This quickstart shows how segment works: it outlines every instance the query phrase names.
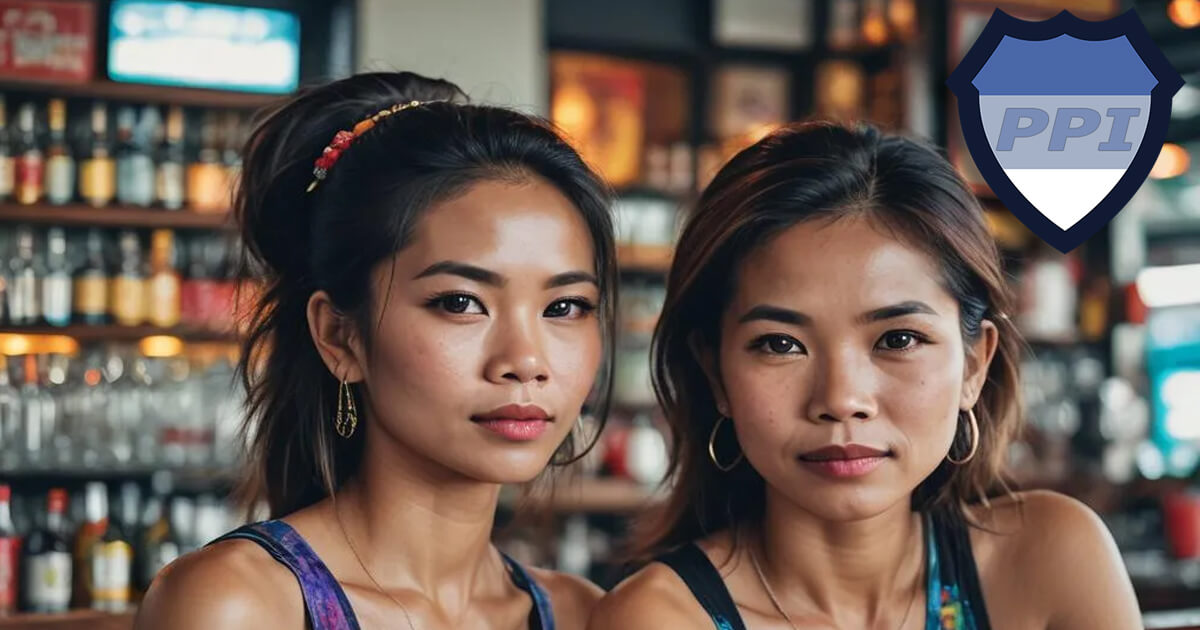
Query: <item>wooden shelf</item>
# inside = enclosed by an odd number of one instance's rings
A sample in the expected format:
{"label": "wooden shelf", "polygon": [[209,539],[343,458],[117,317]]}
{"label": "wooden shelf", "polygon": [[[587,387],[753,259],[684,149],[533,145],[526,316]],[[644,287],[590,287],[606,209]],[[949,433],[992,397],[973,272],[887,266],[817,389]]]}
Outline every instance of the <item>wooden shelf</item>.
{"label": "wooden shelf", "polygon": [[58,614],[28,614],[24,613],[8,617],[0,617],[0,629],[7,630],[127,630],[133,626],[134,613],[110,613],[88,610],[75,610],[66,613]]}
{"label": "wooden shelf", "polygon": [[553,490],[553,494],[538,492],[524,499],[511,497],[503,502],[511,507],[519,507],[559,513],[626,513],[638,511],[654,504],[660,495],[654,490],[625,479],[587,479],[565,481]]}
{"label": "wooden shelf", "polygon": [[79,226],[186,229],[203,229],[216,230],[233,228],[230,213],[200,213],[184,209],[175,211],[153,208],[114,206],[97,208],[83,204],[74,204],[58,206],[45,204],[25,205],[6,203],[0,205],[0,221]]}
{"label": "wooden shelf", "polygon": [[669,246],[622,245],[617,246],[617,260],[621,271],[635,271],[665,274],[669,272],[673,256],[673,248]]}
{"label": "wooden shelf", "polygon": [[163,328],[147,325],[137,326],[72,324],[64,327],[56,327],[47,325],[33,326],[0,326],[0,334],[43,335],[67,336],[82,342],[111,341],[135,341],[149,336],[166,335],[177,337],[185,341],[200,342],[233,342],[237,340],[236,333],[182,326],[169,328]]}
{"label": "wooden shelf", "polygon": [[87,98],[142,103],[153,103],[233,109],[257,109],[288,97],[289,95],[262,94],[221,90],[117,82],[102,79],[83,83],[66,83],[31,80],[3,79],[0,83],[0,89],[7,91],[19,91],[67,97]]}

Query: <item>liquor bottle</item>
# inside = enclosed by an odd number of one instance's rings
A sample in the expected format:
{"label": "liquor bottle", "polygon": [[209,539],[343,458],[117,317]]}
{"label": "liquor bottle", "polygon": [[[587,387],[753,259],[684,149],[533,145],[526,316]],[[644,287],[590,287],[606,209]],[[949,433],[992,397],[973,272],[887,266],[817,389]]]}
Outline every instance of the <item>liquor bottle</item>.
{"label": "liquor bottle", "polygon": [[71,316],[72,280],[67,259],[67,244],[65,230],[60,227],[51,227],[47,233],[46,271],[41,280],[42,306],[42,316],[47,323],[53,326],[65,326],[70,323]]}
{"label": "liquor bottle", "polygon": [[21,541],[11,517],[11,489],[9,485],[0,483],[0,617],[10,615],[16,612],[18,603],[19,569],[19,554]]}
{"label": "liquor bottle", "polygon": [[[222,164],[225,172],[223,188],[227,197],[235,187],[241,172],[242,163],[241,152],[243,140],[241,136],[243,128],[238,112],[226,112],[223,122],[222,137],[223,135]],[[227,198],[223,208],[229,208],[229,199]]]}
{"label": "liquor bottle", "polygon": [[0,471],[7,472],[16,470],[21,467],[23,460],[23,420],[20,394],[12,384],[10,378],[10,365],[8,357],[0,355]]}
{"label": "liquor bottle", "polygon": [[120,204],[140,206],[149,206],[154,200],[154,166],[144,128],[147,121],[144,115],[140,125],[135,110],[127,106],[118,110],[117,125],[118,140],[117,157],[117,199]]}
{"label": "liquor bottle", "polygon": [[80,197],[86,202],[96,207],[108,205],[114,198],[116,186],[116,167],[108,137],[108,118],[106,104],[99,101],[93,104],[91,119],[91,132],[81,158],[79,177],[79,187]]}
{"label": "liquor bottle", "polygon": [[144,521],[145,530],[142,548],[143,552],[140,565],[139,586],[143,589],[147,588],[161,569],[172,562],[183,553],[183,545],[177,525],[172,518],[172,511],[180,512],[174,505],[180,501],[178,497],[173,500],[169,498],[172,483],[168,473],[158,473],[152,479],[153,495],[148,503]]}
{"label": "liquor bottle", "polygon": [[139,492],[136,483],[128,482],[121,486],[119,513],[118,518],[110,519],[107,529],[93,547],[91,572],[92,576],[92,608],[117,613],[127,610],[131,601],[131,583],[134,552],[132,543],[136,529]]}
{"label": "liquor bottle", "polygon": [[89,607],[94,597],[93,558],[97,544],[105,534],[109,524],[108,497],[105,484],[101,482],[90,482],[85,485],[85,519],[75,536],[73,603],[75,607]]}
{"label": "liquor bottle", "polygon": [[102,232],[97,228],[91,228],[86,235],[86,256],[84,264],[75,274],[74,281],[73,307],[75,320],[81,323],[93,325],[105,324],[108,320],[109,288],[109,275],[104,253],[104,241]]}
{"label": "liquor bottle", "polygon": [[188,165],[187,176],[187,192],[190,206],[197,212],[205,213],[222,212],[228,208],[229,203],[225,168],[221,161],[221,153],[219,147],[219,129],[216,113],[210,110],[205,116],[201,129],[201,148],[195,161]]}
{"label": "liquor bottle", "polygon": [[830,14],[827,29],[826,39],[830,50],[845,50],[853,48],[859,44],[859,0],[832,0],[829,9]]}
{"label": "liquor bottle", "polygon": [[7,111],[5,98],[0,94],[0,201],[7,201],[11,199],[15,188],[15,167],[9,140],[9,132],[7,128]]}
{"label": "liquor bottle", "polygon": [[155,230],[151,237],[150,264],[150,275],[147,281],[147,294],[148,320],[152,325],[160,327],[172,327],[180,322],[181,279],[176,267],[176,250],[173,233],[169,230]]}
{"label": "liquor bottle", "polygon": [[41,313],[39,294],[38,271],[34,255],[34,232],[31,226],[23,225],[17,228],[15,236],[16,248],[15,256],[9,261],[8,278],[9,283],[8,294],[9,321],[12,325],[21,326],[32,325],[36,323]]}
{"label": "liquor bottle", "polygon": [[66,139],[66,105],[63,99],[50,99],[48,107],[49,141],[46,151],[45,186],[46,199],[50,204],[60,205],[68,203],[72,200],[75,190],[75,161],[70,146]]}
{"label": "liquor bottle", "polygon": [[184,206],[185,199],[184,113],[180,106],[172,106],[168,112],[166,131],[159,149],[158,162],[156,173],[156,201],[168,210],[178,210]]}
{"label": "liquor bottle", "polygon": [[144,323],[146,314],[144,275],[140,239],[135,231],[125,230],[120,233],[119,240],[120,261],[116,272],[111,281],[110,304],[110,314],[116,323],[125,326],[136,326]]}
{"label": "liquor bottle", "polygon": [[47,515],[44,528],[32,531],[24,546],[22,574],[24,578],[24,609],[30,612],[43,613],[64,613],[69,607],[71,599],[72,569],[72,556],[65,531],[65,515],[68,499],[66,492],[63,488],[50,489],[47,501]]}
{"label": "liquor bottle", "polygon": [[22,386],[18,391],[20,399],[22,439],[22,460],[24,465],[33,468],[38,468],[47,462],[48,454],[48,444],[50,437],[47,433],[47,425],[52,423],[54,419],[46,417],[47,406],[41,387],[36,355],[28,354],[21,358],[21,376]]}
{"label": "liquor bottle", "polygon": [[15,196],[17,202],[26,205],[39,203],[43,193],[44,157],[38,142],[36,130],[36,117],[34,103],[26,102],[18,109],[17,136],[14,148],[15,156]]}

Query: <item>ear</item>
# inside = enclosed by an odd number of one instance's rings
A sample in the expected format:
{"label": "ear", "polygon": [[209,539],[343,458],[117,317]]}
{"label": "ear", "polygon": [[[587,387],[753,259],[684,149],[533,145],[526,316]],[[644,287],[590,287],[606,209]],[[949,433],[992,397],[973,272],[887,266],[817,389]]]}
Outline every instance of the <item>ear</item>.
{"label": "ear", "polygon": [[688,340],[688,345],[694,359],[701,368],[709,384],[718,411],[727,418],[731,412],[728,400],[721,378],[716,351],[705,342],[698,331],[693,331]]}
{"label": "ear", "polygon": [[366,372],[366,365],[364,353],[357,332],[350,319],[337,310],[328,294],[324,291],[317,291],[311,295],[307,304],[307,318],[312,339],[323,361],[330,372],[338,381],[357,382],[364,379]]}
{"label": "ear", "polygon": [[970,409],[974,407],[986,382],[989,369],[998,345],[998,329],[992,321],[984,319],[981,323],[979,336],[967,349],[967,356],[964,365],[964,376],[960,402],[960,409]]}

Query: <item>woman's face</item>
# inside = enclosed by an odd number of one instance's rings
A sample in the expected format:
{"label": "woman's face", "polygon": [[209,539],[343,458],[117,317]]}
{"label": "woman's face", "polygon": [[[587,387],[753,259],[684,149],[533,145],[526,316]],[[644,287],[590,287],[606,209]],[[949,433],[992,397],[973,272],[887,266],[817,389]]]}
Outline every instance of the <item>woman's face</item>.
{"label": "woman's face", "polygon": [[911,493],[945,458],[954,437],[959,410],[973,407],[995,344],[995,328],[988,322],[974,351],[982,360],[970,359],[961,334],[957,303],[942,285],[934,260],[858,216],[831,222],[805,222],[792,227],[750,254],[738,270],[733,300],[722,317],[717,373],[712,375],[719,405],[733,421],[742,451],[772,489],[802,509],[823,518],[841,521],[867,518],[909,499]]}
{"label": "woman's face", "polygon": [[433,206],[421,219],[410,245],[374,271],[372,353],[362,360],[374,427],[369,439],[395,440],[412,456],[424,457],[464,477],[498,483],[525,482],[537,476],[574,426],[597,373],[602,354],[601,327],[598,320],[599,295],[591,234],[578,209],[551,184],[533,177],[525,182],[480,181],[461,195]]}

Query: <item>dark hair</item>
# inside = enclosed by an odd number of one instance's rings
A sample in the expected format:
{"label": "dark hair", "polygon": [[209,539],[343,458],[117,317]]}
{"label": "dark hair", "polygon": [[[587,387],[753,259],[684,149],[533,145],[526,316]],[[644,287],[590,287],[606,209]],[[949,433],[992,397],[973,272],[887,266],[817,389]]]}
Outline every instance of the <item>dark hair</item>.
{"label": "dark hair", "polygon": [[[959,304],[962,336],[967,340],[977,339],[984,319],[992,320],[998,329],[999,345],[976,409],[980,433],[978,453],[961,468],[944,462],[913,494],[913,507],[919,510],[955,509],[970,501],[1006,489],[1002,474],[1007,445],[1020,426],[1018,367],[1021,340],[1009,317],[1011,300],[997,250],[977,201],[946,159],[930,147],[900,136],[884,135],[870,127],[849,128],[825,123],[803,123],[780,129],[739,153],[719,171],[685,224],[669,276],[667,293],[652,344],[654,386],[673,434],[670,476],[675,485],[664,506],[641,523],[635,556],[642,559],[726,528],[735,535],[760,519],[765,501],[765,482],[751,466],[744,464],[724,474],[709,461],[708,439],[719,416],[711,390],[692,348],[696,342],[713,349],[719,346],[719,321],[732,296],[741,261],[754,249],[798,222],[862,215],[933,257],[940,267],[942,283]],[[951,450],[963,458],[969,446],[966,423],[962,421]]]}
{"label": "dark hair", "polygon": [[[249,476],[240,492],[247,502],[265,498],[273,518],[310,505],[333,493],[357,469],[366,432],[358,431],[349,439],[338,438],[333,429],[338,383],[325,366],[310,335],[305,306],[314,291],[325,290],[340,313],[350,316],[370,348],[371,327],[369,277],[374,266],[406,246],[423,210],[484,180],[519,181],[537,177],[552,184],[578,208],[592,235],[601,298],[598,312],[608,353],[595,389],[597,417],[604,418],[610,386],[616,271],[608,188],[544,120],[506,109],[466,104],[466,96],[452,83],[402,72],[362,74],[303,91],[265,116],[248,138],[234,206],[251,268],[264,281],[262,291],[252,309],[239,369],[248,397]],[[383,118],[348,148],[316,189],[308,194],[314,162],[339,130],[347,130],[375,112],[412,99],[426,103]],[[554,463],[571,462],[581,451],[574,433],[555,454]],[[358,409],[366,408],[358,391]]]}

